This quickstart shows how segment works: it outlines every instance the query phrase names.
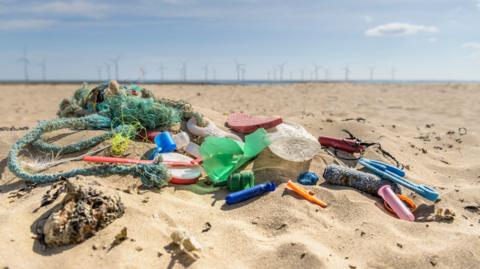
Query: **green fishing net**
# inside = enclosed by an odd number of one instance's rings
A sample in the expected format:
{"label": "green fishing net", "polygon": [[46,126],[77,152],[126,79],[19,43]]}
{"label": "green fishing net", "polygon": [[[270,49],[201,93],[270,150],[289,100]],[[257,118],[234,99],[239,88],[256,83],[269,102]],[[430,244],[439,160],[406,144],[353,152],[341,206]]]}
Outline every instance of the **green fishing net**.
{"label": "green fishing net", "polygon": [[149,130],[160,128],[168,128],[176,124],[179,124],[182,120],[180,111],[159,102],[157,102],[152,98],[141,98],[133,95],[119,94],[106,98],[99,109],[99,113],[107,116],[112,119],[114,125],[125,124],[131,124],[139,122],[143,127]]}
{"label": "green fishing net", "polygon": [[[150,187],[163,185],[168,177],[165,166],[158,164],[146,164],[130,166],[115,166],[107,165],[84,168],[79,168],[64,172],[49,174],[44,173],[32,174],[24,170],[19,163],[18,155],[29,145],[48,153],[57,155],[81,152],[117,135],[129,139],[134,138],[140,130],[151,130],[158,129],[174,131],[179,130],[182,122],[192,117],[198,118],[198,122],[202,122],[202,116],[194,112],[190,104],[181,100],[158,99],[154,97],[153,93],[136,85],[119,85],[115,80],[108,83],[103,83],[91,89],[85,84],[75,92],[71,98],[64,99],[60,104],[58,113],[59,119],[43,121],[35,128],[21,138],[13,145],[9,154],[8,165],[13,173],[24,180],[37,183],[44,183],[58,180],[63,177],[73,177],[79,175],[93,175],[130,174],[140,178],[144,186]],[[42,137],[45,133],[65,128],[80,129],[102,129],[107,131],[103,134],[82,140],[69,145],[58,145],[44,141]]]}

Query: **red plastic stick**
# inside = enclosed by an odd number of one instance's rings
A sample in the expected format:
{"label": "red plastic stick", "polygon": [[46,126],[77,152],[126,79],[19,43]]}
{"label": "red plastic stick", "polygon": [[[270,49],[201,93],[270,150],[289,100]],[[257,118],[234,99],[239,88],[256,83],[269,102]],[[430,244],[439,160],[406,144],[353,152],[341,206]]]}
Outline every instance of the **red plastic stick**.
{"label": "red plastic stick", "polygon": [[[83,161],[91,162],[104,163],[117,163],[138,164],[152,164],[154,160],[143,160],[135,159],[119,158],[115,157],[95,156],[88,156],[88,155],[83,157]],[[197,160],[194,160],[190,162],[169,161],[165,161],[161,162],[161,163],[170,167],[193,167],[198,165],[195,161]]]}
{"label": "red plastic stick", "polygon": [[363,152],[366,148],[365,146],[358,144],[357,140],[349,139],[340,139],[329,137],[320,136],[318,140],[319,140],[319,143],[323,146],[331,147],[342,150],[351,153],[359,152],[357,153]]}

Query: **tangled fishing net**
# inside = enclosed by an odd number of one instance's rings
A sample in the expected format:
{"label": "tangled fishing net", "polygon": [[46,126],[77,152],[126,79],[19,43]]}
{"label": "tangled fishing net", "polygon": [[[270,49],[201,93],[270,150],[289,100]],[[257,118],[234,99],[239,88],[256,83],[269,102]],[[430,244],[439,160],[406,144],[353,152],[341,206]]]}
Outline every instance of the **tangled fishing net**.
{"label": "tangled fishing net", "polygon": [[[174,132],[180,131],[184,122],[192,117],[196,118],[200,126],[205,122],[200,114],[193,111],[191,105],[181,100],[179,101],[155,98],[151,92],[135,85],[121,86],[115,81],[98,85],[90,90],[85,83],[75,93],[71,99],[64,99],[61,103],[57,114],[60,118],[40,122],[37,126],[17,141],[12,147],[9,153],[8,160],[9,169],[17,176],[27,181],[37,183],[44,183],[56,181],[63,177],[67,178],[82,175],[100,175],[105,176],[114,174],[123,175],[129,174],[140,178],[145,187],[163,186],[168,176],[166,169],[162,164],[114,165],[103,165],[86,168],[79,168],[64,172],[49,174],[28,172],[19,164],[18,155],[29,145],[46,153],[63,154],[77,153],[92,147],[108,139],[112,139],[112,154],[121,156],[125,151],[131,139],[135,139],[139,133],[149,130],[166,130]],[[103,134],[67,145],[58,145],[46,142],[42,138],[43,134],[65,128],[80,130],[106,130]]]}

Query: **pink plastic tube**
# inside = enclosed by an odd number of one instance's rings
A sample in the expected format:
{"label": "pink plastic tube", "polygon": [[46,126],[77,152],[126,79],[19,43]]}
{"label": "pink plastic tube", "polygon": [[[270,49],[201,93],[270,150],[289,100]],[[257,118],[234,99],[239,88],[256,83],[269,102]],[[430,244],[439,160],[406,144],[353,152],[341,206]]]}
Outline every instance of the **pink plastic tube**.
{"label": "pink plastic tube", "polygon": [[397,196],[392,190],[390,185],[383,185],[378,191],[378,195],[382,197],[385,201],[397,215],[399,218],[405,220],[409,221],[413,221],[416,219],[415,218],[411,212],[407,207]]}

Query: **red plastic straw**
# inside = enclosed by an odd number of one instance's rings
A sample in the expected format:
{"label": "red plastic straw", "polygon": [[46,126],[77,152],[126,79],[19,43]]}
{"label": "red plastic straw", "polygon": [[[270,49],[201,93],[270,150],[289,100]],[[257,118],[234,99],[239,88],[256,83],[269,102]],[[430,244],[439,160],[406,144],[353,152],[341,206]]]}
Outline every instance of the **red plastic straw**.
{"label": "red plastic straw", "polygon": [[[141,160],[137,159],[119,158],[115,157],[95,156],[88,156],[88,155],[83,157],[83,161],[101,163],[115,163],[138,164],[152,164],[154,160]],[[161,162],[163,164],[172,167],[193,167],[198,165],[198,160],[194,160],[190,162],[169,161],[165,161]]]}

